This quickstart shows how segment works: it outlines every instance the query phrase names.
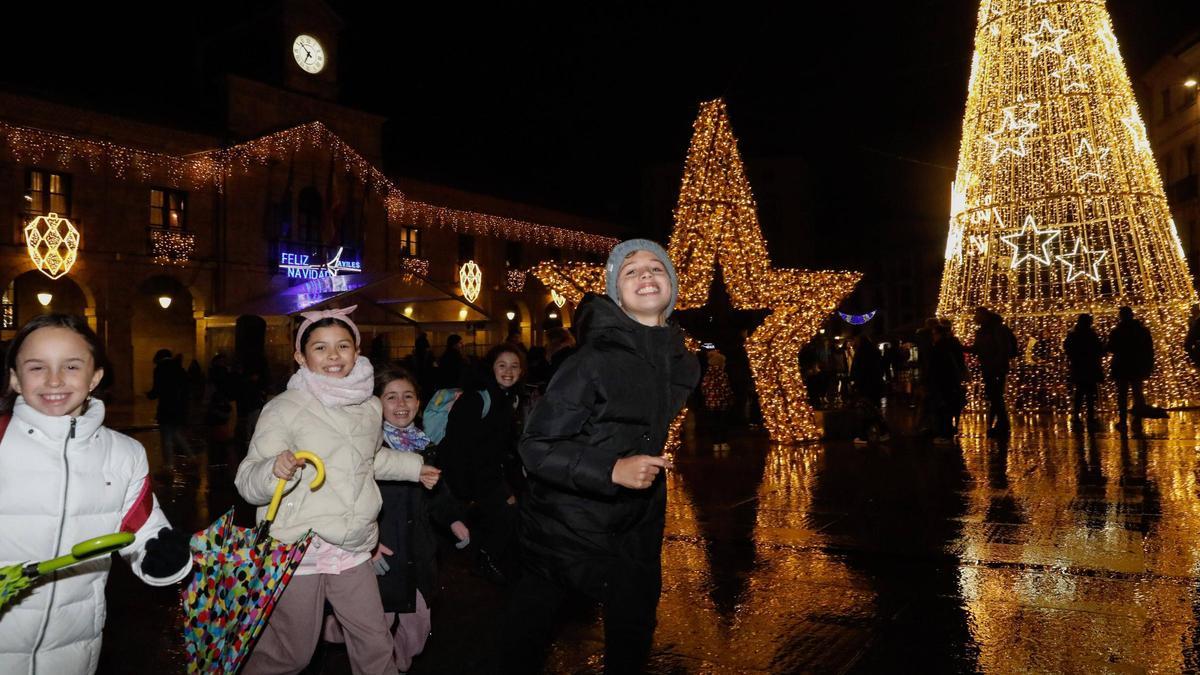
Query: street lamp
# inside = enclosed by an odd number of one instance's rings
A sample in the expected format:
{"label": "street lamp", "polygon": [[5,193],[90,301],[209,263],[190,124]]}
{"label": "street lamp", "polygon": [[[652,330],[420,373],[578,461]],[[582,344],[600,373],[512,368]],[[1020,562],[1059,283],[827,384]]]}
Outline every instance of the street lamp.
{"label": "street lamp", "polygon": [[48,306],[52,302],[53,296],[50,292],[39,292],[36,297],[39,303],[43,306]]}
{"label": "street lamp", "polygon": [[158,297],[158,303],[164,310],[169,308],[172,303],[172,297],[166,295]]}
{"label": "street lamp", "polygon": [[553,311],[549,313],[548,318],[553,320],[559,318],[559,314]]}
{"label": "street lamp", "polygon": [[506,316],[509,321],[511,321],[515,320],[516,316],[516,312],[510,310],[506,312]]}
{"label": "street lamp", "polygon": [[411,306],[406,306],[403,311],[404,315],[407,317],[411,317],[414,311],[414,310],[413,306],[409,305]]}
{"label": "street lamp", "polygon": [[1184,86],[1190,88],[1196,88],[1198,83],[1197,78],[1189,78],[1184,82]]}
{"label": "street lamp", "polygon": [[461,321],[466,319],[469,311],[465,308],[461,308],[458,314],[460,322]]}

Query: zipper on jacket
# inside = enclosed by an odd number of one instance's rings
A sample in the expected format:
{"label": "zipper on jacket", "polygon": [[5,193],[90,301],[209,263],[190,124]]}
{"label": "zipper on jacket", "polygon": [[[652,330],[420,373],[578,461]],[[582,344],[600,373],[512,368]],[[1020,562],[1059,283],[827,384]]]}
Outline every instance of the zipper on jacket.
{"label": "zipper on jacket", "polygon": [[[75,438],[77,419],[72,416],[68,433],[63,445],[62,455],[64,472],[63,485],[60,509],[60,516],[55,541],[54,556],[59,555],[66,516],[67,499],[69,484],[69,461],[68,454],[69,442]],[[36,661],[39,649],[44,639],[50,617],[53,611],[56,583],[47,583],[49,595],[43,619],[35,645],[31,655],[31,673],[36,673]],[[52,575],[57,578],[57,571]]]}

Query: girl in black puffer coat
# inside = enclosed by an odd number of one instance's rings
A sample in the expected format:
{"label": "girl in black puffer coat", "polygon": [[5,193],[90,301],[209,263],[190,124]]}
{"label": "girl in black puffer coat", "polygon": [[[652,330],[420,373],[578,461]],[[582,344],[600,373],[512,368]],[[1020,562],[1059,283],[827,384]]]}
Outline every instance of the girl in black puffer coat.
{"label": "girl in black puffer coat", "polygon": [[582,346],[559,370],[527,422],[519,449],[529,480],[528,496],[522,501],[520,531],[525,573],[513,591],[506,625],[505,666],[513,672],[536,672],[557,611],[568,592],[581,593],[603,604],[607,672],[639,672],[651,646],[661,585],[661,547],[665,519],[666,489],[662,470],[672,466],[662,455],[670,424],[699,380],[698,360],[684,348],[681,330],[664,322],[674,305],[678,280],[666,252],[654,242],[633,240],[614,247],[606,270],[609,297],[586,295],[575,314]]}

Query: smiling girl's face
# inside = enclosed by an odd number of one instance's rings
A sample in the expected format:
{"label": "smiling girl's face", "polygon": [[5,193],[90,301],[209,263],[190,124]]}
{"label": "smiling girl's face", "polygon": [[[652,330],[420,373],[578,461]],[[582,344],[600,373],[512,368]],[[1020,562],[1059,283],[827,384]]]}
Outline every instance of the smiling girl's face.
{"label": "smiling girl's face", "polygon": [[315,373],[335,378],[344,378],[349,374],[355,363],[358,356],[358,351],[354,337],[348,328],[339,323],[335,325],[320,327],[312,330],[303,349],[303,353],[297,352],[295,358],[298,364]]}
{"label": "smiling girl's face", "polygon": [[383,408],[384,419],[393,426],[402,429],[408,427],[415,420],[420,407],[420,401],[415,388],[410,381],[402,379],[395,379],[386,385],[380,395]]}
{"label": "smiling girl's face", "polygon": [[99,384],[103,376],[103,369],[97,368],[94,355],[83,336],[65,327],[52,326],[38,329],[29,334],[21,345],[15,361],[15,367],[10,373],[10,387],[24,398],[26,403],[39,413],[49,416],[80,416],[89,395]]}

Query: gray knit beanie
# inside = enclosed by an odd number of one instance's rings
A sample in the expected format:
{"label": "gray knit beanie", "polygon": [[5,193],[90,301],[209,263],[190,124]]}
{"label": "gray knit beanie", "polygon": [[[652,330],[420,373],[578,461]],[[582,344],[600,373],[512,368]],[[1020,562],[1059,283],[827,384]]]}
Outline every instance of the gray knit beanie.
{"label": "gray knit beanie", "polygon": [[675,307],[678,291],[678,280],[676,271],[667,252],[658,243],[645,239],[632,239],[617,244],[610,253],[605,267],[606,277],[606,294],[620,306],[620,298],[617,280],[617,274],[626,257],[639,250],[648,251],[661,261],[665,267],[671,284],[671,297],[663,316],[667,317],[671,314]]}

